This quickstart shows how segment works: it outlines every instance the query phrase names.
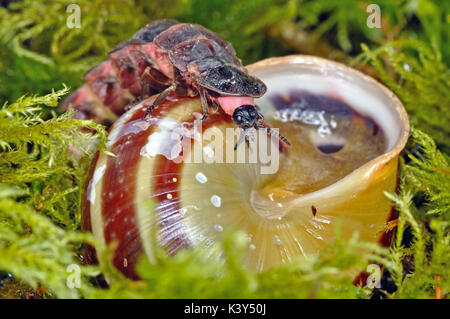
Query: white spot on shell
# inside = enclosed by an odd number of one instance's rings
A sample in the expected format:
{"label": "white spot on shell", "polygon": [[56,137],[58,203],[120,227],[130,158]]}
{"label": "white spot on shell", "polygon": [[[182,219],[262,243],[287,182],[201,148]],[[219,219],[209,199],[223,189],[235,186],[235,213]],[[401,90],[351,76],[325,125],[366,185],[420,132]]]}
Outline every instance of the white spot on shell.
{"label": "white spot on shell", "polygon": [[215,226],[214,224],[214,230],[218,232],[222,232],[223,231],[223,227],[220,225],[216,224]]}
{"label": "white spot on shell", "polygon": [[190,211],[194,210],[196,211],[200,211],[200,209],[195,205],[188,205],[186,206],[181,208],[180,210],[180,214],[183,216]]}
{"label": "white spot on shell", "polygon": [[273,239],[275,244],[277,245],[281,245],[282,243],[281,239],[276,235],[274,235]]}
{"label": "white spot on shell", "polygon": [[106,170],[106,165],[102,165],[102,166],[96,169],[90,182],[88,186],[87,195],[88,193],[88,200],[92,203],[90,204],[94,204],[96,195],[95,189],[98,182],[103,176]]}
{"label": "white spot on shell", "polygon": [[175,177],[173,177],[172,180],[173,182],[177,182],[177,178]]}
{"label": "white spot on shell", "polygon": [[183,124],[173,119],[169,118],[163,118],[158,122],[158,126],[161,131],[150,134],[148,138],[148,142],[141,148],[140,155],[146,157],[151,158],[157,155],[164,155],[167,159],[172,160],[176,159],[180,154],[182,150],[181,138],[183,135],[175,129]]}
{"label": "white spot on shell", "polygon": [[115,144],[124,124],[130,120],[134,112],[127,112],[121,116],[114,124],[109,134],[108,135],[108,140],[106,144],[107,148]]}
{"label": "white spot on shell", "polygon": [[215,195],[213,195],[210,199],[210,200],[213,205],[213,206],[217,207],[221,207],[221,198],[219,196]]}
{"label": "white spot on shell", "polygon": [[170,193],[166,195],[167,199],[172,199],[173,198],[172,193],[171,195]]}
{"label": "white spot on shell", "polygon": [[202,184],[207,182],[207,178],[202,172],[198,172],[195,176],[196,180],[201,183],[202,183]]}
{"label": "white spot on shell", "polygon": [[203,149],[204,154],[208,157],[211,158],[213,158],[215,154],[212,148],[208,146],[205,146]]}

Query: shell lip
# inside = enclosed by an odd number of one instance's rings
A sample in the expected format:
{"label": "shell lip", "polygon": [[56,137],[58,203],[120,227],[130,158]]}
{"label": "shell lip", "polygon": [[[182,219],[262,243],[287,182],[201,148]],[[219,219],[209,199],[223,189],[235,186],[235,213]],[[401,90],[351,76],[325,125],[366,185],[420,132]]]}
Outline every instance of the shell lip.
{"label": "shell lip", "polygon": [[388,150],[382,154],[364,164],[336,182],[319,190],[300,196],[305,200],[308,198],[314,198],[318,195],[331,191],[335,188],[341,186],[353,178],[357,178],[362,176],[366,181],[376,177],[377,171],[387,164],[391,161],[396,159],[404,148],[410,135],[410,126],[407,113],[402,103],[396,95],[388,88],[373,78],[359,71],[338,62],[319,57],[307,55],[288,55],[288,56],[268,58],[246,66],[250,74],[256,71],[267,67],[294,64],[313,65],[325,68],[333,68],[360,79],[378,88],[391,102],[399,124],[401,125],[400,133],[394,145]]}

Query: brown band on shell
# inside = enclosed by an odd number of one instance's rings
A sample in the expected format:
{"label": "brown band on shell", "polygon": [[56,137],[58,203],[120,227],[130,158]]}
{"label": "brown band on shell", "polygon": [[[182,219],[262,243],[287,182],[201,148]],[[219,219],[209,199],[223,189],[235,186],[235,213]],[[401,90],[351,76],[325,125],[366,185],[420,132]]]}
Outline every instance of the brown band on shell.
{"label": "brown band on shell", "polygon": [[[139,124],[140,120],[145,126],[146,122],[143,119],[145,108],[141,108],[124,124],[117,139],[109,150],[117,156],[108,158],[103,184],[102,205],[103,220],[105,221],[104,226],[105,241],[108,244],[115,240],[118,240],[118,246],[115,252],[114,261],[114,265],[130,278],[138,279],[133,267],[124,267],[124,258],[127,258],[127,266],[133,266],[137,263],[138,258],[142,251],[142,241],[137,224],[135,212],[134,202],[137,167],[140,157],[140,147],[143,145],[154,128],[154,126],[147,127],[149,129],[131,130],[127,130],[127,126]],[[153,117],[159,116],[162,112],[174,107],[179,104],[179,99],[175,102],[172,100],[162,104],[151,113]],[[126,139],[133,139],[133,143],[126,143]]]}
{"label": "brown band on shell", "polygon": [[[114,260],[114,265],[127,276],[134,279],[139,278],[134,269],[139,257],[144,252],[142,240],[147,240],[140,231],[134,205],[136,198],[136,180],[139,173],[137,169],[141,156],[140,151],[142,146],[146,144],[149,136],[158,125],[142,120],[145,110],[145,106],[134,112],[132,116],[124,122],[114,143],[109,149],[117,157],[108,157],[103,181],[102,204],[103,229],[106,245],[117,240],[118,246],[115,251]],[[190,246],[182,216],[178,191],[183,162],[179,163],[167,159],[161,155],[155,155],[154,177],[151,181],[149,196],[157,201],[155,210],[160,228],[159,243],[170,255],[182,248]],[[190,98],[169,98],[151,113],[152,118],[163,116]],[[220,110],[202,123],[203,131],[218,123],[231,122],[230,118]],[[85,212],[86,230],[90,229],[90,216],[88,203]],[[191,122],[196,118],[189,114],[189,118],[182,119],[187,122]],[[132,138],[132,143],[126,143]]]}

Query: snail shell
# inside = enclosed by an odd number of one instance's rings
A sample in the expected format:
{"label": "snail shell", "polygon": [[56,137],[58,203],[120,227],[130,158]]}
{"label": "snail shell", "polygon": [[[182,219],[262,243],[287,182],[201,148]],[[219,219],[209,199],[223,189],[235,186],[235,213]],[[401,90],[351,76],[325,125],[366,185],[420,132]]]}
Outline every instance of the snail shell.
{"label": "snail shell", "polygon": [[[237,163],[238,151],[250,158],[252,150],[243,143],[234,153],[235,135],[227,136],[227,129],[236,129],[231,119],[220,110],[208,118],[199,131],[192,124],[202,113],[199,99],[183,98],[172,95],[151,114],[151,118],[143,120],[145,110],[152,100],[136,106],[119,118],[110,130],[108,148],[116,157],[98,154],[92,166],[84,198],[84,228],[93,232],[98,239],[106,243],[118,241],[114,263],[127,277],[138,278],[133,268],[142,252],[152,261],[156,243],[172,254],[182,248],[196,246],[210,247],[229,229],[239,230],[247,234],[248,243],[243,262],[251,269],[261,271],[297,256],[314,253],[330,245],[334,239],[336,220],[342,220],[341,231],[348,236],[358,230],[361,240],[390,245],[390,233],[383,233],[387,221],[392,218],[392,206],[383,191],[395,192],[399,152],[404,148],[409,132],[408,118],[400,102],[390,91],[371,78],[340,64],[310,56],[291,56],[264,60],[248,67],[250,73],[262,79],[269,89],[266,95],[257,100],[267,123],[289,139],[293,146],[286,149],[265,134],[258,134],[258,140],[267,140],[267,146],[279,161],[276,172],[263,174],[262,169],[270,167],[258,159],[253,162]],[[185,157],[199,155],[203,158],[200,162]]]}

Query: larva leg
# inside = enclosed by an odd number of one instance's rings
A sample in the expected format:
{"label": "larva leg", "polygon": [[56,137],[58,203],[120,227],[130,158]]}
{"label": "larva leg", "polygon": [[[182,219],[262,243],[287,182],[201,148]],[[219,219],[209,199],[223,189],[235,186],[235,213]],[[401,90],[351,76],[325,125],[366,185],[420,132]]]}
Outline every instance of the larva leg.
{"label": "larva leg", "polygon": [[203,111],[203,116],[201,120],[202,122],[207,119],[209,110],[208,107],[209,109],[207,98],[204,89],[200,88],[200,94]]}
{"label": "larva leg", "polygon": [[145,99],[149,97],[150,97],[151,88],[150,87],[150,67],[146,67],[140,78],[140,83],[141,91],[140,96],[136,97],[132,102],[125,107],[125,111],[127,111]]}
{"label": "larva leg", "polygon": [[145,119],[154,108],[155,108],[165,100],[168,95],[176,89],[176,84],[172,84],[171,86],[167,87],[164,91],[160,93],[151,106],[148,108],[147,109],[144,115],[144,117]]}
{"label": "larva leg", "polygon": [[147,66],[144,71],[142,75],[140,80],[141,82],[141,98],[146,98],[150,96],[151,89],[150,82],[150,77],[151,79],[150,72],[150,68],[151,67]]}
{"label": "larva leg", "polygon": [[216,113],[218,111],[219,107],[219,105],[213,101],[212,102],[210,106],[212,110],[212,113]]}

